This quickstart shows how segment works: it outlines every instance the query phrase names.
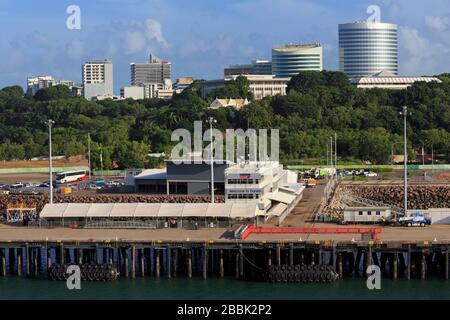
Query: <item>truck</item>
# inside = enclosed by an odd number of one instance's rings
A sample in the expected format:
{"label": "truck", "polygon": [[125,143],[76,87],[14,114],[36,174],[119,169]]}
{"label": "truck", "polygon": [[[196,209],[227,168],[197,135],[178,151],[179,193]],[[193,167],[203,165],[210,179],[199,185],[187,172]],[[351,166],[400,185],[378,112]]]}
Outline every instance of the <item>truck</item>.
{"label": "truck", "polygon": [[397,224],[401,226],[414,227],[426,227],[424,226],[429,225],[432,223],[431,219],[426,217],[421,213],[418,212],[411,215],[403,217],[397,218]]}

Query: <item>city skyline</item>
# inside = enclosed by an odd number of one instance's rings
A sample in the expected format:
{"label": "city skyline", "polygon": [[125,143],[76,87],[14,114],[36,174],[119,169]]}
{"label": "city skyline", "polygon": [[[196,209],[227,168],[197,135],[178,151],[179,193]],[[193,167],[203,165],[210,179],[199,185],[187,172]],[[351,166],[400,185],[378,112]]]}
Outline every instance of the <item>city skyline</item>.
{"label": "city skyline", "polygon": [[118,93],[120,88],[129,83],[129,63],[144,61],[150,52],[172,62],[173,67],[172,78],[191,76],[197,79],[214,79],[222,77],[224,67],[234,64],[240,64],[259,58],[270,59],[272,47],[290,43],[303,43],[320,42],[324,47],[324,70],[338,70],[338,24],[364,20],[370,15],[365,12],[368,6],[374,4],[381,8],[381,21],[399,24],[399,75],[431,75],[445,72],[450,50],[449,26],[450,0],[434,0],[426,4],[402,0],[394,1],[360,1],[356,2],[327,0],[319,2],[286,0],[274,2],[263,0],[230,1],[218,3],[199,1],[180,2],[146,1],[129,1],[125,7],[115,0],[105,0],[94,3],[79,0],[76,4],[81,8],[81,30],[67,30],[66,25],[67,15],[66,8],[73,3],[61,0],[57,5],[45,0],[39,8],[22,6],[8,0],[0,0],[0,15],[4,40],[0,45],[0,58],[8,63],[0,65],[0,87],[16,84],[25,87],[27,75],[50,75],[57,79],[66,79],[81,83],[81,65],[86,61],[94,59],[111,59],[114,64],[114,93]]}

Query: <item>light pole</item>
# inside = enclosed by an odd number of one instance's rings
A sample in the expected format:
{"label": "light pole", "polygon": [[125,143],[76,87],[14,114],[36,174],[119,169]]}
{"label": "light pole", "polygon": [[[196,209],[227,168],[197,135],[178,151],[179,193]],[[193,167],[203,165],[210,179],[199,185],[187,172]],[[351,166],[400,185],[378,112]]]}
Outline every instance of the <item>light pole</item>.
{"label": "light pole", "polygon": [[407,129],[407,116],[409,115],[407,106],[403,106],[402,108],[402,112],[399,114],[403,115],[404,121],[404,211],[405,217],[407,214]]}
{"label": "light pole", "polygon": [[212,117],[209,117],[207,120],[210,126],[210,160],[211,180],[211,203],[214,203],[214,174],[213,155],[213,123],[217,123],[217,120]]}
{"label": "light pole", "polygon": [[434,146],[432,143],[432,170],[434,173]]}
{"label": "light pole", "polygon": [[89,177],[89,182],[91,179],[91,142],[90,135],[88,132],[88,161],[89,171],[88,169]]}
{"label": "light pole", "polygon": [[[336,131],[334,135],[335,141],[335,163],[334,163],[337,171],[337,135]],[[336,173],[337,175],[337,172]]]}
{"label": "light pole", "polygon": [[426,164],[425,163],[425,161],[424,156],[425,158],[424,149],[424,144],[422,140],[421,144],[422,142],[421,156],[422,154],[422,165]]}
{"label": "light pole", "polygon": [[49,136],[49,198],[50,204],[53,204],[53,181],[52,162],[52,126],[56,123],[52,120],[50,119],[48,120]]}

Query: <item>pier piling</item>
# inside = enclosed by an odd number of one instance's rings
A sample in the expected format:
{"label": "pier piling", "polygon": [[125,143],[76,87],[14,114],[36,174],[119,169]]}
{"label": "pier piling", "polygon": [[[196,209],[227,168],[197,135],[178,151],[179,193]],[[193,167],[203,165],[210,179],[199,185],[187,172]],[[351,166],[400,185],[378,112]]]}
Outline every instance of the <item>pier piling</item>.
{"label": "pier piling", "polygon": [[426,260],[424,252],[422,252],[421,255],[421,266],[420,270],[421,274],[421,280],[425,280],[426,278]]}
{"label": "pier piling", "polygon": [[136,263],[136,249],[135,245],[132,245],[131,248],[131,278],[135,279]]}
{"label": "pier piling", "polygon": [[405,270],[406,274],[407,281],[411,279],[411,268],[412,260],[411,249],[411,245],[408,245],[407,260],[407,265]]}
{"label": "pier piling", "polygon": [[124,260],[124,273],[126,278],[130,277],[129,276],[129,263],[128,248],[123,248]]}
{"label": "pier piling", "polygon": [[139,252],[140,252],[140,265],[141,277],[145,277],[145,248],[141,248]]}
{"label": "pier piling", "polygon": [[449,279],[449,252],[447,247],[447,251],[445,253],[445,263],[444,261],[445,265],[445,272],[444,270],[445,274],[444,276],[446,281],[447,280]]}
{"label": "pier piling", "polygon": [[392,269],[392,276],[394,280],[396,280],[398,276],[398,254],[397,252],[393,254],[392,264],[393,262]]}
{"label": "pier piling", "polygon": [[5,248],[1,248],[0,250],[1,262],[1,273],[4,278],[6,275],[6,250]]}
{"label": "pier piling", "polygon": [[26,256],[26,276],[29,277],[30,277],[30,248],[28,243],[25,244]]}
{"label": "pier piling", "polygon": [[339,253],[338,256],[338,268],[339,278],[342,279],[343,277],[343,260],[342,253]]}
{"label": "pier piling", "polygon": [[207,279],[207,260],[208,262],[207,249],[205,244],[203,247],[203,268],[202,266],[203,279]]}
{"label": "pier piling", "polygon": [[220,273],[220,277],[223,278],[224,276],[224,266],[223,253],[223,249],[220,249],[220,260],[219,265]]}
{"label": "pier piling", "polygon": [[290,243],[289,250],[289,263],[292,267],[294,264],[294,248],[293,243]]}
{"label": "pier piling", "polygon": [[192,249],[188,249],[188,253],[187,266],[187,272],[188,278],[192,278]]}
{"label": "pier piling", "polygon": [[172,275],[171,269],[172,265],[171,258],[172,253],[171,250],[170,245],[167,245],[166,252],[166,259],[167,277],[170,279]]}
{"label": "pier piling", "polygon": [[156,257],[155,274],[157,278],[160,278],[160,250],[156,250]]}
{"label": "pier piling", "polygon": [[17,274],[20,278],[22,275],[22,248],[17,248]]}
{"label": "pier piling", "polygon": [[281,249],[279,244],[277,244],[276,251],[276,262],[277,266],[280,266],[281,264]]}

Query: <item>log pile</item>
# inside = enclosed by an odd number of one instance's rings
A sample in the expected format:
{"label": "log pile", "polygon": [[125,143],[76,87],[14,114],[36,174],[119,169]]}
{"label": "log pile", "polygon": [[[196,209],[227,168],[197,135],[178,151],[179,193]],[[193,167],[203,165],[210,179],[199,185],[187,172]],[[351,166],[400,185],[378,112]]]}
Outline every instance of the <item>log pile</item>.
{"label": "log pile", "polygon": [[[112,195],[99,194],[89,195],[54,195],[54,203],[206,203],[211,201],[211,196],[178,195],[176,196],[158,195],[146,195],[134,194]],[[8,205],[15,204],[17,205],[22,204],[29,207],[35,207],[39,213],[48,201],[48,194],[29,195],[11,194],[9,195],[0,195],[0,213],[6,209]],[[215,203],[224,203],[224,196],[215,196]]]}

